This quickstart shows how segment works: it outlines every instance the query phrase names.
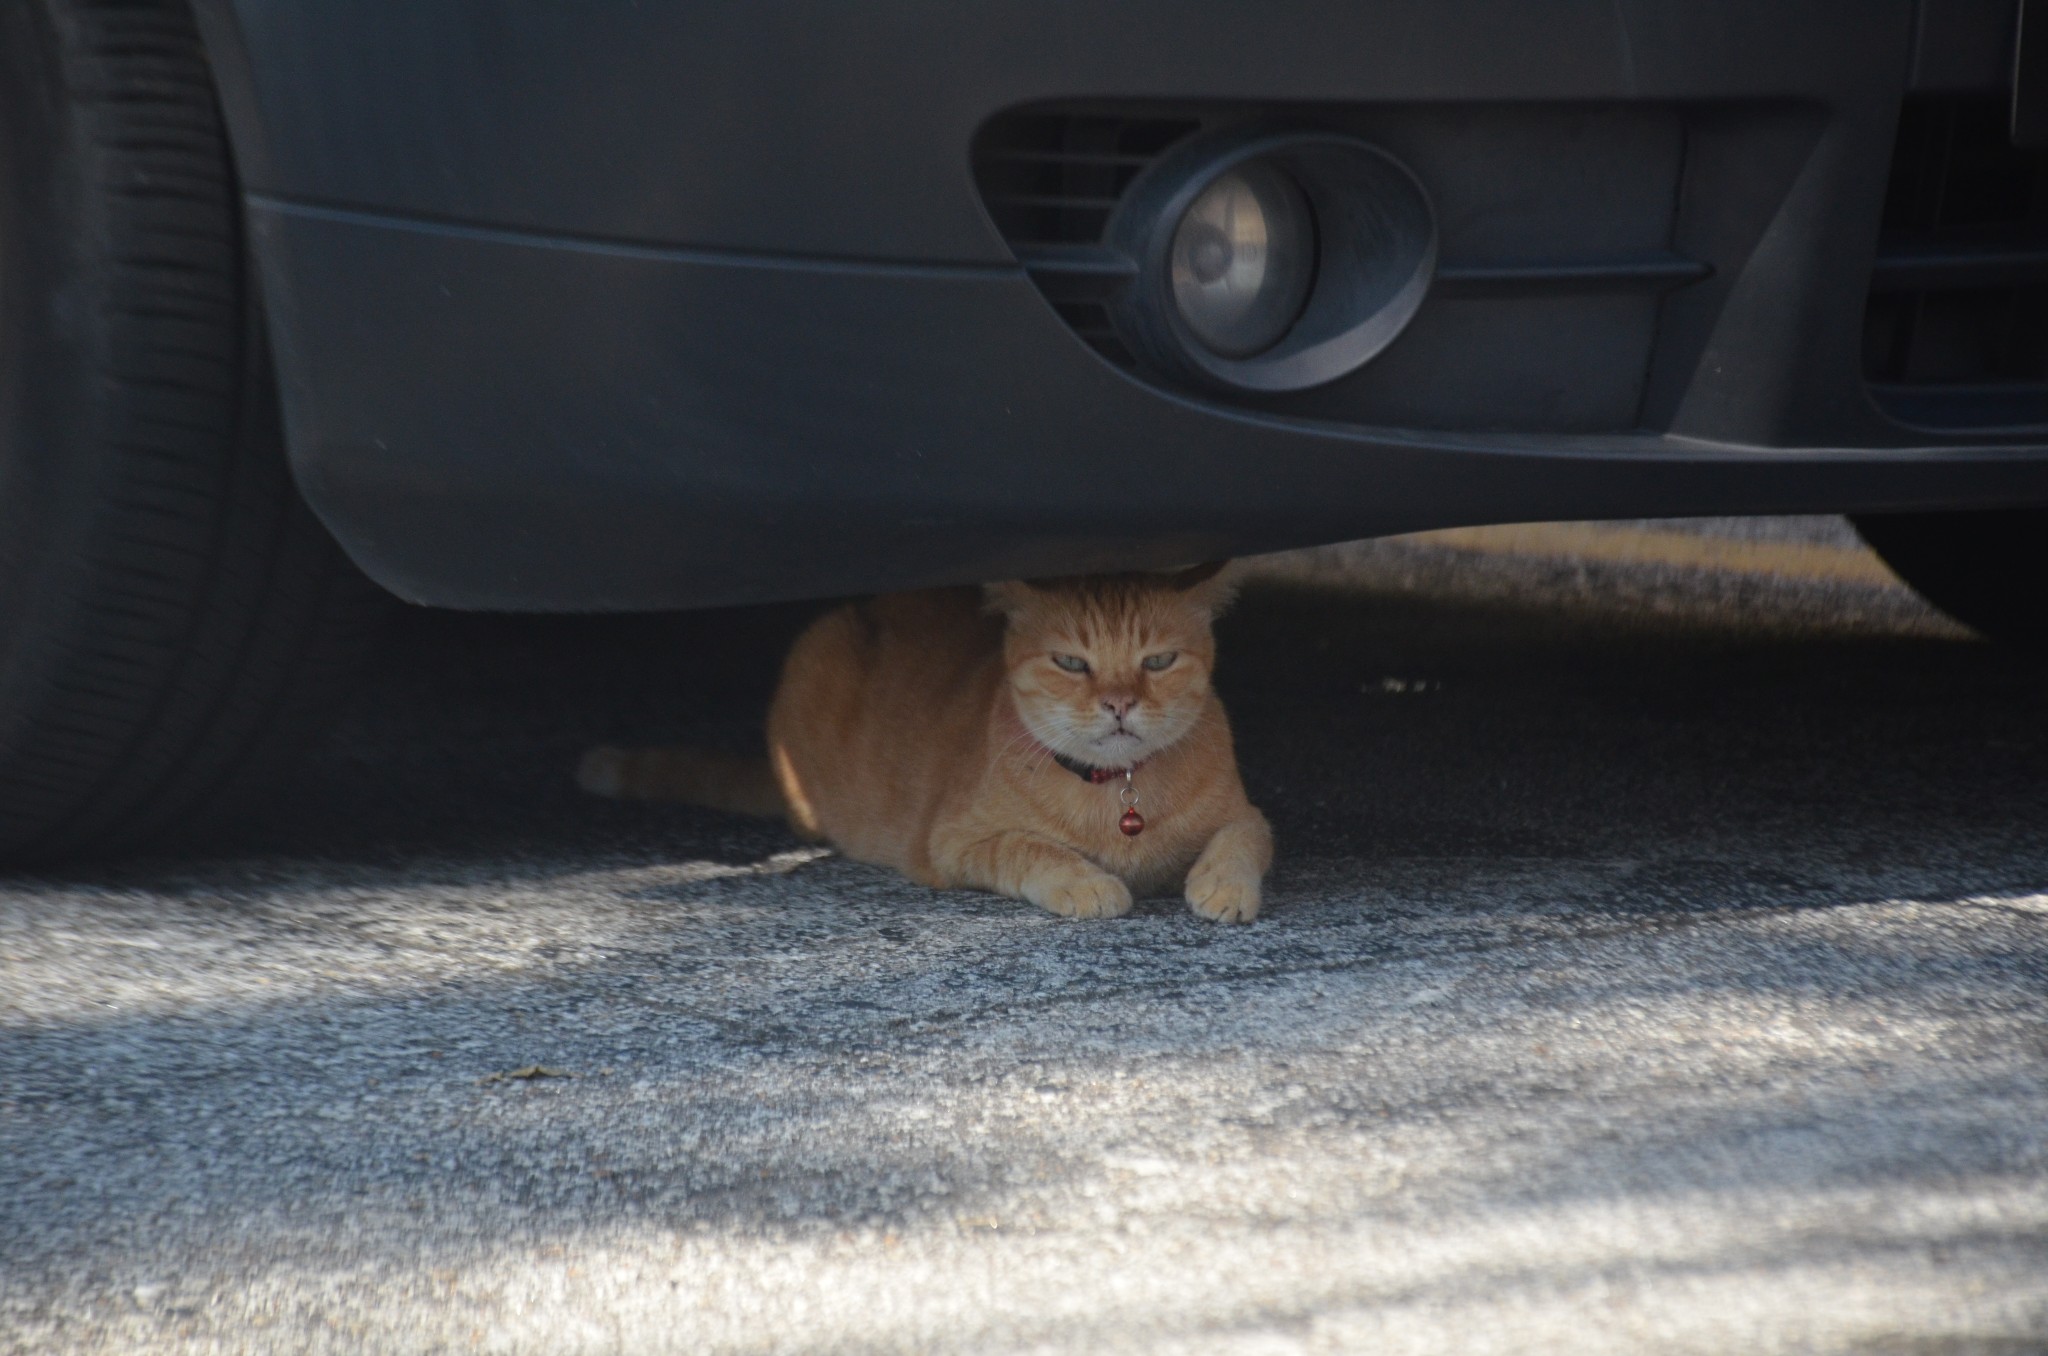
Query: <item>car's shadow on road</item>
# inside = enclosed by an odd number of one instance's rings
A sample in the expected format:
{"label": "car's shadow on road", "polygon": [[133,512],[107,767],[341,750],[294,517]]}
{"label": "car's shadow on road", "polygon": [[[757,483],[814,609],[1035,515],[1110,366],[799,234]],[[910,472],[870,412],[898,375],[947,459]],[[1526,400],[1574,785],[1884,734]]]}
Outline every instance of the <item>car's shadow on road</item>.
{"label": "car's shadow on road", "polygon": [[[2048,686],[2038,664],[1962,640],[1744,627],[1738,619],[1585,614],[1553,608],[1270,587],[1254,589],[1223,626],[1221,673],[1249,787],[1280,833],[1282,879],[1291,863],[1435,857],[1473,862],[1537,858],[1775,862],[1789,884],[1819,869],[1891,874],[1901,889],[2044,884],[2041,826],[2048,815]],[[748,861],[786,840],[775,827],[673,806],[607,803],[576,792],[569,775],[578,753],[593,742],[690,743],[741,750],[753,747],[783,649],[818,604],[651,617],[514,619],[406,611],[338,732],[264,814],[206,845],[213,857],[308,856],[401,864],[407,856],[710,855]]]}

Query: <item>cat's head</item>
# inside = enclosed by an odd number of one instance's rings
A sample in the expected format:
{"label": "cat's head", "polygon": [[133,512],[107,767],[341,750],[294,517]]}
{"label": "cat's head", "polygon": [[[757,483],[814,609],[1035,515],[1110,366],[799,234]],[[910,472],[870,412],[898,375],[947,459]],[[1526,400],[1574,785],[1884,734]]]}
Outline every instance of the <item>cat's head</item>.
{"label": "cat's head", "polygon": [[1227,603],[1233,588],[1214,563],[1169,575],[1129,574],[988,585],[989,607],[1006,618],[1005,658],[1016,711],[1031,736],[1067,758],[1096,767],[1129,767],[1176,743],[1196,725],[1206,708],[1215,653],[1211,622]]}

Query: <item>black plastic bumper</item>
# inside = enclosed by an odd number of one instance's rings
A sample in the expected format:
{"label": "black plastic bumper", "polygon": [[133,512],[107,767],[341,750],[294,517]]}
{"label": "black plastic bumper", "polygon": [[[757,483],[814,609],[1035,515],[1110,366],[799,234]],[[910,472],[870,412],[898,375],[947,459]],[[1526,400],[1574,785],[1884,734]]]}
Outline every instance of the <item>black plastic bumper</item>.
{"label": "black plastic bumper", "polygon": [[[295,466],[310,500],[368,572],[407,598],[460,607],[552,609],[668,607],[1149,564],[1461,522],[1725,512],[1835,511],[2048,502],[2048,448],[2028,438],[1922,438],[1883,420],[1863,390],[1856,344],[1896,111],[1915,53],[1907,3],[1330,3],[1063,5],[519,4],[504,0],[290,6],[216,0],[206,15],[251,199]],[[1672,243],[1713,266],[1709,279],[1656,304],[1629,428],[1611,431],[1393,427],[1200,400],[1115,368],[1081,342],[1029,280],[985,211],[968,164],[975,130],[1005,107],[1082,97],[1371,108],[1652,106],[1678,110],[1686,138]]]}

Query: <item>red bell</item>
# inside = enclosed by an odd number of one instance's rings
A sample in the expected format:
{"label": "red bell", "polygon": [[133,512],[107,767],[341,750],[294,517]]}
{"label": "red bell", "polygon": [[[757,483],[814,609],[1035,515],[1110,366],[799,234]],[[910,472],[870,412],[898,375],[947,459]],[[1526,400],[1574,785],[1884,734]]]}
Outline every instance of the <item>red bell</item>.
{"label": "red bell", "polygon": [[1145,821],[1135,808],[1127,808],[1119,820],[1118,826],[1123,835],[1135,837],[1144,830]]}

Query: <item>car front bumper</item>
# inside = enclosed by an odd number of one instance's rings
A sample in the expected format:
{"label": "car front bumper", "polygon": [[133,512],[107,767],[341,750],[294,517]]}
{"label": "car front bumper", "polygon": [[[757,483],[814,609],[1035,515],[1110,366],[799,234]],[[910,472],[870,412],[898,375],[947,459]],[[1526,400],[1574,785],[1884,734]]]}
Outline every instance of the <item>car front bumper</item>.
{"label": "car front bumper", "polygon": [[[1996,80],[1997,53],[1942,57],[1907,2],[1337,3],[1054,5],[547,4],[444,0],[394,10],[362,0],[298,7],[212,0],[201,6],[245,180],[296,471],[311,503],[373,577],[416,601],[493,609],[654,608],[1154,564],[1455,523],[1574,517],[1892,509],[2048,502],[2048,438],[2023,430],[1927,431],[1886,418],[1865,386],[1862,328],[1901,99],[1916,85]],[[976,138],[1011,109],[1111,107],[1335,121],[1403,154],[1436,196],[1448,260],[1470,278],[1654,253],[1703,263],[1701,280],[1677,291],[1554,287],[1442,299],[1356,381],[1299,402],[1220,400],[1120,367],[1089,346],[1028,273],[976,180]]]}

